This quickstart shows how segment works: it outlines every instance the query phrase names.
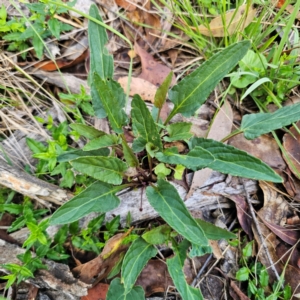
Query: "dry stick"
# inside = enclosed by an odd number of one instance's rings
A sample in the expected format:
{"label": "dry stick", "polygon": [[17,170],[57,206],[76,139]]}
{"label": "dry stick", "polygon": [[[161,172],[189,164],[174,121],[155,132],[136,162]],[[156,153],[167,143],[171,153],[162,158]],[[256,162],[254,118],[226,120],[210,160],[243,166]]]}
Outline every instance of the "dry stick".
{"label": "dry stick", "polygon": [[[203,280],[211,271],[214,267],[219,261],[221,259],[216,260],[216,261],[213,265],[206,273],[204,277],[196,284],[196,283],[207,266],[211,260],[213,256],[213,254],[210,254],[209,256],[199,271],[197,275],[193,281],[191,285],[191,286],[195,287],[199,286],[199,285]],[[229,232],[232,229],[236,222],[236,220],[235,218],[228,228]],[[228,245],[225,250],[222,253],[222,255],[225,254],[229,247]]]}
{"label": "dry stick", "polygon": [[[256,228],[257,232],[266,255],[269,261],[271,270],[272,270],[276,277],[279,282],[280,282],[280,277],[275,267],[271,257],[267,246],[264,239],[257,220],[251,201],[251,199],[248,192],[246,188],[244,179],[242,179],[242,181],[244,188],[247,201],[252,218]],[[284,289],[284,287],[282,284],[282,288]]]}

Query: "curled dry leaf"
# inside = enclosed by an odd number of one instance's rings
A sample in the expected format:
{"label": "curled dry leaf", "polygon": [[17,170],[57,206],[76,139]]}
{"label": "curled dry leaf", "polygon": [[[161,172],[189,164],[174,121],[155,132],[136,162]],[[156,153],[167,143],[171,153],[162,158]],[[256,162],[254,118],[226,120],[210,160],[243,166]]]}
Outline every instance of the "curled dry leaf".
{"label": "curled dry leaf", "polygon": [[245,27],[247,27],[253,20],[256,14],[256,10],[251,6],[247,11],[247,4],[241,6],[236,10],[231,10],[226,12],[225,16],[218,16],[211,21],[208,28],[202,25],[198,27],[199,32],[204,35],[207,36],[222,37],[226,36],[231,35],[239,31],[243,31]]}
{"label": "curled dry leaf", "polygon": [[[157,87],[145,79],[133,77],[131,78],[129,96],[134,96],[135,94],[139,94],[143,100],[152,101],[150,102],[154,103],[154,99],[156,91],[157,91]],[[129,80],[128,76],[124,76],[126,77],[119,77],[118,81],[124,90],[125,93],[127,90],[128,78]]]}
{"label": "curled dry leaf", "polygon": [[126,236],[130,233],[132,229],[127,232],[118,234],[114,236],[107,241],[105,246],[101,254],[94,259],[84,264],[75,267],[72,271],[73,274],[82,281],[86,283],[93,283],[96,277],[98,281],[103,280],[101,279],[106,278],[112,269],[118,261],[122,253],[128,249],[128,245],[120,245]]}
{"label": "curled dry leaf", "polygon": [[[288,157],[284,156],[283,156],[291,171],[296,177],[300,179],[300,135],[294,127],[293,125],[291,128],[290,126],[290,133],[286,133],[283,138],[283,147],[285,148]],[[298,123],[296,124],[299,129],[300,123],[300,122],[296,122]]]}

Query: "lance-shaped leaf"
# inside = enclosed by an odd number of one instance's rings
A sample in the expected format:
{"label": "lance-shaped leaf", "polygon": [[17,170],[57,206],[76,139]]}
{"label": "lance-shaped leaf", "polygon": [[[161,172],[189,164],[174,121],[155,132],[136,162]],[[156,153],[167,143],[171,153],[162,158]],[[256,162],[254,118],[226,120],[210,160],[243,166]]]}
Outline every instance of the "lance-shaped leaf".
{"label": "lance-shaped leaf", "polygon": [[121,283],[120,278],[115,278],[110,284],[108,292],[106,298],[106,300],[141,300],[145,299],[145,294],[143,288],[140,286],[134,286],[127,294],[125,291],[124,285]]}
{"label": "lance-shaped leaf", "polygon": [[106,133],[95,128],[94,127],[83,124],[75,123],[73,123],[69,125],[71,128],[81,135],[89,139],[92,139],[105,135]]}
{"label": "lance-shaped leaf", "polygon": [[157,90],[155,96],[154,102],[154,106],[160,109],[161,109],[166,100],[167,93],[172,80],[173,74],[173,72],[170,72],[161,85]]}
{"label": "lance-shaped leaf", "polygon": [[185,205],[183,201],[180,197],[175,187],[166,181],[159,179],[156,187],[147,187],[146,192],[147,197],[150,204],[169,225],[173,228],[180,234],[193,243],[201,245],[208,245],[208,241],[202,229],[195,220],[190,214]]}
{"label": "lance-shaped leaf", "polygon": [[162,145],[159,133],[156,125],[151,115],[149,110],[144,102],[139,95],[134,95],[132,102],[132,108],[131,113],[133,130],[136,137],[139,142],[139,144],[145,147],[147,143],[151,143],[160,150],[162,149]]}
{"label": "lance-shaped leaf", "polygon": [[100,98],[100,100],[109,120],[110,125],[114,131],[118,133],[122,133],[122,127],[127,123],[127,117],[124,110],[125,102],[125,95],[123,90],[119,83],[108,77],[104,79],[101,78],[98,73],[93,73],[93,81],[92,86],[95,91]]}
{"label": "lance-shaped leaf", "polygon": [[132,244],[126,253],[123,262],[121,270],[122,277],[122,282],[124,283],[125,293],[129,292],[133,287],[136,280],[138,276],[147,263],[150,258],[154,257],[157,253],[156,248],[152,245],[148,243],[142,238],[137,238]]}
{"label": "lance-shaped leaf", "polygon": [[176,253],[176,254],[173,258],[169,259],[167,259],[167,264],[168,270],[173,281],[183,300],[199,300],[203,299],[203,297],[199,289],[195,288],[192,287],[187,284],[183,270],[183,266],[181,263],[180,257],[178,253]]}
{"label": "lance-shaped leaf", "polygon": [[90,151],[84,151],[80,149],[79,150],[69,151],[58,156],[57,159],[58,162],[70,162],[70,161],[81,157],[94,156],[108,156],[109,152],[109,149],[105,148],[105,149],[94,150]]}
{"label": "lance-shaped leaf", "polygon": [[113,157],[102,157],[104,156],[93,157],[87,156],[89,157],[82,157],[74,160],[70,162],[73,167],[77,170],[94,178],[104,182],[112,184],[117,185],[122,183],[123,173],[127,168],[126,164],[122,161],[117,158]]}
{"label": "lance-shaped leaf", "polygon": [[232,233],[225,229],[223,229],[211,223],[205,221],[201,219],[196,219],[197,222],[200,226],[204,232],[208,239],[213,240],[228,239],[232,239],[236,238],[236,235]]}
{"label": "lance-shaped leaf", "polygon": [[253,139],[261,135],[283,127],[289,125],[294,122],[298,121],[300,118],[300,103],[280,108],[273,113],[266,113],[248,114],[243,117],[241,125],[240,131],[244,132],[244,136],[248,139]]}
{"label": "lance-shaped leaf", "polygon": [[52,216],[50,220],[50,225],[65,224],[70,223],[75,221],[79,219],[92,212],[107,212],[115,208],[119,205],[120,201],[116,195],[114,194],[122,189],[122,186],[115,187],[111,185],[101,182],[95,182],[82,192],[60,207]]}
{"label": "lance-shaped leaf", "polygon": [[195,113],[196,110],[202,105],[216,85],[239,61],[246,53],[250,46],[250,42],[246,40],[232,45],[228,47],[216,54],[204,63],[192,73],[184,78],[181,82],[172,88],[169,93],[169,99],[174,103],[174,107],[168,118],[169,121],[175,114],[180,113],[185,116],[188,117]]}
{"label": "lance-shaped leaf", "polygon": [[213,140],[201,138],[194,138],[191,143],[192,145],[192,150],[186,155],[181,155],[173,148],[169,149],[163,153],[157,153],[156,156],[162,162],[174,164],[181,164],[192,170],[198,170],[202,168],[207,167],[222,173],[259,180],[263,180],[277,182],[282,182],[282,178],[277,174],[267,165],[260,160],[252,156],[245,152]]}
{"label": "lance-shaped leaf", "polygon": [[[93,75],[95,71],[102,78],[113,78],[113,72],[114,68],[112,55],[110,54],[105,46],[107,44],[108,40],[106,29],[93,21],[89,20],[88,25],[88,31],[90,55],[90,68],[91,72],[90,75],[89,82],[93,83]],[[106,113],[101,102],[100,95],[96,92],[94,84],[91,87],[91,93],[93,106],[97,117],[102,118],[106,116]],[[98,9],[96,5],[92,4],[90,8],[89,15],[94,18],[102,22],[103,22]]]}
{"label": "lance-shaped leaf", "polygon": [[118,136],[114,134],[106,134],[102,136],[94,139],[90,141],[84,146],[83,150],[87,151],[92,150],[109,147],[112,146],[117,145],[121,143],[121,138]]}

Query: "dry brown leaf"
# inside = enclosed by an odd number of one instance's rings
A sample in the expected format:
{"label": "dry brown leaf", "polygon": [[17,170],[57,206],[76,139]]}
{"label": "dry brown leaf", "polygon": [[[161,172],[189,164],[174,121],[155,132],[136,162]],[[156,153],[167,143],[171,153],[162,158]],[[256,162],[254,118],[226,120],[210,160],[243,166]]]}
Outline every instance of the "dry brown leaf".
{"label": "dry brown leaf", "polygon": [[[140,56],[142,65],[142,73],[138,77],[146,80],[150,82],[156,86],[160,86],[164,80],[171,71],[171,69],[166,66],[161,64],[161,63],[155,61],[153,57],[146,51],[139,46],[138,43],[135,43],[134,49],[136,53]],[[172,86],[176,83],[176,79],[174,75],[173,76],[171,86]]]}
{"label": "dry brown leaf", "polygon": [[259,214],[260,212],[260,217],[270,223],[280,225],[282,226],[285,225],[288,212],[289,206],[287,202],[282,196],[278,194],[274,187],[275,186],[271,183],[266,183],[260,180],[259,184],[263,192],[264,196],[264,206],[260,209]]}
{"label": "dry brown leaf", "polygon": [[[288,158],[287,159],[284,155],[284,158],[289,167],[291,171],[296,177],[300,179],[300,175],[299,177],[300,171],[300,135],[294,127],[293,125],[291,128],[290,126],[290,133],[286,133],[283,138],[283,146],[288,154]],[[299,129],[300,123],[300,122],[296,122],[298,123],[296,124]],[[295,170],[296,167],[296,172]]]}
{"label": "dry brown leaf", "polygon": [[115,0],[116,4],[121,7],[125,9],[127,11],[131,12],[135,10],[137,8],[136,5],[133,4],[134,3],[136,4],[137,2],[138,1],[130,0],[132,1],[122,0]]}
{"label": "dry brown leaf", "polygon": [[74,60],[58,59],[55,62],[51,60],[43,61],[38,62],[33,65],[34,67],[48,72],[55,71],[58,69],[68,68],[72,66],[74,66],[85,60],[88,56],[88,52],[86,49],[83,53]]}
{"label": "dry brown leaf", "polygon": [[88,294],[87,296],[83,296],[82,295],[81,300],[105,300],[106,298],[107,293],[109,288],[109,285],[104,283],[99,283],[88,290]]}
{"label": "dry brown leaf", "polygon": [[93,283],[96,277],[98,282],[107,276],[118,261],[123,252],[128,248],[128,245],[120,245],[126,236],[130,233],[132,229],[127,232],[118,234],[114,236],[108,240],[100,255],[88,262],[79,266],[75,267],[72,271],[73,274],[82,281],[86,283]]}
{"label": "dry brown leaf", "polygon": [[224,257],[218,243],[218,241],[214,240],[209,240],[209,243],[212,249],[212,251],[216,259],[219,260],[223,258],[224,258]]}
{"label": "dry brown leaf", "polygon": [[235,202],[237,211],[237,217],[242,228],[247,234],[249,237],[251,241],[253,237],[251,227],[252,219],[250,216],[249,212],[249,208],[247,204],[244,196],[240,195],[228,195],[227,197],[234,202]]}
{"label": "dry brown leaf", "polygon": [[[147,100],[152,102],[153,103],[154,103],[154,99],[156,91],[157,91],[157,87],[145,79],[133,77],[131,78],[129,95],[132,96],[136,94],[139,94],[143,100]],[[118,79],[118,81],[122,87],[125,93],[127,91],[128,77],[129,76],[125,76]]]}
{"label": "dry brown leaf", "polygon": [[[233,112],[230,103],[226,100],[223,105],[217,114],[209,131],[207,138],[213,139],[219,141],[231,133],[231,130],[233,122]],[[206,168],[195,172],[193,176],[192,185],[191,183],[190,189],[186,197],[188,199],[194,192],[198,188],[204,185],[206,181],[210,176],[213,170]]]}
{"label": "dry brown leaf", "polygon": [[286,168],[286,164],[282,157],[281,153],[277,144],[273,137],[267,135],[263,135],[257,138],[252,140],[248,140],[241,134],[235,136],[229,140],[228,144],[246,152],[260,159],[273,168],[282,170]]}
{"label": "dry brown leaf", "polygon": [[[252,7],[249,7],[249,9],[247,12],[247,3],[238,8],[238,10],[231,10],[226,13],[225,17],[221,16],[218,16],[211,21],[208,28],[202,25],[198,27],[200,33],[207,36],[222,37],[234,34],[238,31],[242,31],[246,27],[252,22],[256,14],[256,10]],[[223,29],[225,24],[225,30]]]}
{"label": "dry brown leaf", "polygon": [[146,298],[154,293],[163,293],[167,290],[169,285],[170,286],[174,284],[168,272],[166,263],[159,260],[150,260],[149,261],[140,274],[135,284],[142,286],[145,292]]}
{"label": "dry brown leaf", "polygon": [[146,38],[149,43],[152,44],[157,37],[158,36],[160,35],[161,31],[161,26],[160,17],[159,19],[156,15],[148,13],[148,12],[143,10],[142,13],[144,21],[144,25],[145,24],[151,27],[145,27]]}

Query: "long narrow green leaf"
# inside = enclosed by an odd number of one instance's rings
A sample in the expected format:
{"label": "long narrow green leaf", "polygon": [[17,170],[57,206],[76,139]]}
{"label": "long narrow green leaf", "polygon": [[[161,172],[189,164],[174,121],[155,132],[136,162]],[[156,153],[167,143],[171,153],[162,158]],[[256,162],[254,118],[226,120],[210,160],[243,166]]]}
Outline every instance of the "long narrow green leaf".
{"label": "long narrow green leaf", "polygon": [[105,149],[94,150],[90,151],[84,151],[80,149],[79,150],[67,151],[67,152],[62,154],[57,157],[57,161],[60,162],[70,162],[70,161],[81,157],[94,156],[108,156],[109,152],[109,149],[105,148]]}
{"label": "long narrow green leaf", "polygon": [[73,167],[77,170],[94,178],[104,182],[112,184],[117,185],[122,183],[123,173],[127,168],[126,164],[122,161],[117,158],[113,157],[107,157],[99,156],[97,157],[90,156],[86,157],[82,157],[74,160],[70,162]]}
{"label": "long narrow green leaf", "polygon": [[[113,62],[113,57],[109,53],[105,46],[107,44],[108,40],[106,29],[92,21],[88,21],[88,31],[90,55],[90,82],[93,82],[93,73],[95,72],[100,75],[101,79],[108,78],[112,78],[114,69]],[[96,91],[94,85],[91,85],[91,93],[93,106],[97,117],[102,118],[106,116],[106,113],[103,107],[100,96]],[[102,22],[102,19],[99,13],[99,11],[96,5],[92,4],[90,8],[89,15],[94,18]]]}
{"label": "long narrow green leaf", "polygon": [[[101,78],[113,77],[113,72],[114,68],[113,63],[113,56],[110,54],[105,46],[108,41],[108,37],[105,28],[99,25],[92,21],[89,21],[88,24],[90,55],[90,65],[92,72],[95,72],[99,74]],[[98,10],[97,5],[93,4],[90,6],[89,15],[92,17],[102,22],[103,22]]]}
{"label": "long narrow green leaf", "polygon": [[125,293],[129,292],[133,287],[136,280],[138,276],[147,263],[150,258],[154,257],[157,253],[156,248],[152,245],[148,243],[142,238],[137,238],[132,244],[126,253],[122,266],[121,271],[122,277],[122,281],[124,284]]}
{"label": "long narrow green leaf", "polygon": [[226,174],[259,180],[263,180],[277,182],[282,182],[282,178],[271,169],[270,167],[260,160],[252,156],[245,152],[213,140],[201,138],[193,138],[191,143],[192,145],[192,150],[186,155],[181,155],[172,148],[167,150],[162,153],[157,153],[156,156],[159,160],[165,163],[178,164],[183,165],[192,170],[198,170],[207,167]]}
{"label": "long narrow green leaf", "polygon": [[99,97],[103,107],[109,120],[110,125],[115,132],[119,133],[123,133],[122,126],[126,125],[127,120],[127,116],[124,110],[125,102],[125,96],[124,91],[120,84],[109,77],[102,79],[98,73],[94,73],[93,76],[92,88],[93,88],[95,92]]}
{"label": "long narrow green leaf", "polygon": [[180,261],[179,254],[176,254],[173,258],[169,259],[167,259],[167,264],[168,270],[173,281],[183,300],[199,300],[203,299],[203,297],[199,289],[194,288],[188,285],[186,281],[184,272],[183,271],[183,266],[182,266]]}
{"label": "long narrow green leaf", "polygon": [[300,103],[280,108],[273,113],[264,113],[250,114],[244,115],[241,125],[240,131],[244,132],[244,136],[248,139],[253,139],[263,134],[268,133],[274,130],[279,129],[292,123],[300,120]]}
{"label": "long narrow green leaf", "polygon": [[157,187],[147,187],[146,192],[147,197],[150,204],[169,225],[173,228],[180,234],[193,243],[199,245],[208,245],[208,241],[202,229],[195,220],[190,214],[183,202],[174,186],[164,180],[160,179],[157,183]]}
{"label": "long narrow green leaf", "polygon": [[122,140],[121,139],[120,137],[115,134],[106,134],[97,138],[93,139],[86,144],[83,149],[85,151],[95,150],[97,149],[104,148],[120,144]]}
{"label": "long narrow green leaf", "polygon": [[192,73],[184,78],[180,83],[172,88],[169,93],[169,99],[174,103],[174,107],[168,119],[169,121],[175,114],[180,113],[185,116],[188,117],[195,113],[196,110],[202,105],[216,85],[239,61],[246,53],[250,46],[250,42],[246,40],[232,45],[228,47],[216,54],[204,63]]}
{"label": "long narrow green leaf", "polygon": [[115,208],[119,205],[120,201],[116,195],[115,197],[115,193],[119,191],[122,187],[119,186],[117,187],[101,182],[95,182],[82,192],[73,198],[58,209],[52,216],[50,220],[51,225],[65,224],[73,222],[79,219],[92,212],[107,212]]}
{"label": "long narrow green leaf", "polygon": [[95,128],[94,127],[83,124],[75,123],[73,123],[69,125],[71,128],[81,135],[89,139],[92,139],[105,135],[106,133]]}
{"label": "long narrow green leaf", "polygon": [[[131,113],[133,130],[137,139],[139,143],[139,149],[146,146],[147,143],[151,143],[160,150],[162,149],[162,145],[159,133],[156,125],[151,115],[149,110],[144,102],[139,95],[134,95],[132,102],[132,108]],[[136,146],[136,140],[135,143]]]}
{"label": "long narrow green leaf", "polygon": [[121,283],[120,278],[115,278],[110,284],[108,292],[106,298],[106,300],[144,300],[145,298],[145,294],[143,288],[140,286],[135,286],[127,293],[125,293],[124,285]]}

